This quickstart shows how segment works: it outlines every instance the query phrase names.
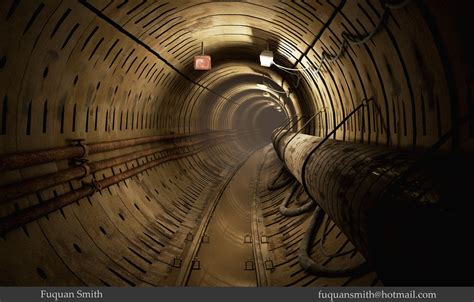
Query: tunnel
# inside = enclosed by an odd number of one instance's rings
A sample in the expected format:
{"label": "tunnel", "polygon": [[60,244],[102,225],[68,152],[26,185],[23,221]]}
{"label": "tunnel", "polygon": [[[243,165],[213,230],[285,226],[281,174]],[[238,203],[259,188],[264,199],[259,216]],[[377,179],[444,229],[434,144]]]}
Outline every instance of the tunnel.
{"label": "tunnel", "polygon": [[[161,0],[6,0],[0,1],[0,226],[0,286],[93,286],[136,287],[181,286],[225,287],[288,286],[416,286],[474,285],[472,170],[474,165],[473,32],[471,1],[413,0],[247,0],[243,1]],[[196,63],[199,58],[209,60],[203,69]]]}

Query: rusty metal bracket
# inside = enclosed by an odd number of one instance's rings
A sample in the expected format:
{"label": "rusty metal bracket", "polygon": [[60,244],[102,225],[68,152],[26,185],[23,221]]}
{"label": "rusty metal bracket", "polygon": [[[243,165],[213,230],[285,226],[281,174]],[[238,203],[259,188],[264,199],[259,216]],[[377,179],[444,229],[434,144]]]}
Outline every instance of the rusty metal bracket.
{"label": "rusty metal bracket", "polygon": [[89,147],[82,143],[86,140],[84,139],[72,139],[68,141],[74,146],[78,146],[82,147],[84,151],[81,157],[85,157],[88,156],[89,152]]}
{"label": "rusty metal bracket", "polygon": [[[69,140],[68,140],[72,146],[76,147],[80,147],[84,150],[83,151],[82,155],[78,157],[74,157],[69,160],[69,165],[73,166],[82,165],[83,165],[89,162],[90,161],[86,158],[89,154],[89,147],[82,143],[86,140],[84,139],[71,139]],[[88,174],[87,172],[86,177]]]}
{"label": "rusty metal bracket", "polygon": [[87,163],[83,163],[80,167],[84,169],[84,176],[81,178],[84,178],[90,175],[91,170],[89,165]]}
{"label": "rusty metal bracket", "polygon": [[98,181],[94,180],[93,180],[89,182],[84,182],[84,185],[92,187],[94,190],[94,192],[100,192],[102,188],[102,186]]}

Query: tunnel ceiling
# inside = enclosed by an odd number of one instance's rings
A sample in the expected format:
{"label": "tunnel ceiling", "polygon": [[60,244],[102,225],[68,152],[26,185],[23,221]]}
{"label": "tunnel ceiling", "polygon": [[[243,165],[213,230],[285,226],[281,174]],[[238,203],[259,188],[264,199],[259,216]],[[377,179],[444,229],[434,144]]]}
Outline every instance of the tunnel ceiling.
{"label": "tunnel ceiling", "polygon": [[[1,138],[8,151],[23,150],[22,139],[32,132],[45,133],[40,144],[55,145],[48,132],[61,128],[60,134],[67,135],[88,128],[80,117],[89,114],[102,126],[106,115],[125,111],[133,105],[138,114],[145,115],[156,129],[171,129],[188,132],[192,129],[233,127],[232,116],[240,105],[255,106],[250,96],[258,96],[260,91],[249,88],[260,82],[259,78],[269,78],[283,90],[292,92],[285,106],[288,116],[307,115],[325,110],[308,131],[321,133],[332,128],[365,99],[373,99],[364,113],[358,112],[336,136],[343,138],[410,148],[427,147],[454,125],[459,128],[460,112],[470,105],[468,92],[460,82],[467,80],[466,74],[452,66],[450,61],[464,56],[445,46],[455,40],[438,31],[446,18],[437,20],[443,6],[437,4],[413,3],[403,8],[389,12],[382,29],[368,44],[349,46],[341,59],[331,63],[325,62],[318,76],[315,71],[324,52],[335,54],[343,42],[343,31],[355,35],[363,35],[372,32],[384,10],[379,1],[257,1],[171,1],[81,1],[75,2],[50,1],[42,2],[5,1],[2,6],[6,24],[1,28],[8,44],[2,44],[4,92],[4,106],[18,113],[4,118]],[[277,69],[258,67],[258,54],[267,47],[275,53],[275,62],[288,67],[313,68],[300,73],[301,79]],[[201,42],[206,53],[213,57],[213,70],[206,72],[192,70],[193,56],[201,53]],[[63,125],[75,112],[78,124],[74,127]],[[456,129],[457,145],[463,132]],[[108,129],[108,136],[118,135],[116,131]],[[94,134],[102,138],[104,134],[97,130]]]}
{"label": "tunnel ceiling", "polygon": [[[374,99],[363,115],[354,116],[336,136],[344,138],[411,148],[427,147],[454,125],[459,128],[460,111],[469,106],[469,94],[461,83],[467,79],[465,70],[452,70],[450,62],[465,55],[445,46],[461,42],[438,31],[450,17],[441,18],[442,4],[412,3],[403,8],[389,12],[382,30],[369,42],[363,45],[349,46],[341,59],[331,63],[325,63],[318,76],[315,71],[325,51],[334,55],[341,46],[343,31],[356,35],[371,33],[384,12],[380,1],[279,1],[171,1],[81,1],[74,2],[53,1],[6,1],[1,5],[6,24],[2,28],[2,34],[9,43],[2,44],[4,107],[18,115],[4,115],[2,140],[8,151],[23,150],[22,138],[30,132],[67,134],[87,128],[81,121],[87,111],[97,111],[98,124],[105,124],[105,116],[131,108],[155,121],[153,128],[188,131],[192,129],[233,127],[232,116],[241,104],[250,105],[252,98],[240,94],[257,96],[261,92],[252,88],[261,76],[269,78],[292,95],[286,101],[286,111],[290,116],[311,115],[321,110],[326,111],[308,131],[322,133],[336,124],[364,99]],[[302,79],[295,89],[295,76],[274,68],[258,67],[258,54],[267,47],[275,53],[275,62],[288,67],[313,68],[300,73]],[[213,70],[206,72],[192,70],[193,56],[201,53],[201,42],[213,61]],[[65,120],[70,120],[74,112],[78,118],[76,127],[63,125]],[[47,134],[42,142],[52,146],[56,144]],[[462,131],[456,130],[456,141],[461,141]],[[449,75],[457,77],[460,81],[454,82]],[[48,111],[48,116],[43,118],[42,111]],[[29,125],[24,119],[28,115]]]}
{"label": "tunnel ceiling", "polygon": [[[347,117],[346,121],[331,137],[338,140],[418,151],[435,147],[446,152],[455,151],[472,152],[474,131],[472,87],[472,59],[465,42],[470,35],[467,18],[469,3],[463,0],[456,7],[440,0],[398,1],[356,0],[249,1],[53,0],[5,0],[0,2],[0,151],[1,155],[69,146],[72,140],[82,139],[88,144],[165,135],[170,135],[178,141],[179,153],[165,154],[176,160],[162,165],[157,169],[126,178],[130,187],[114,183],[108,193],[88,199],[90,204],[110,201],[119,196],[125,207],[147,209],[143,219],[147,227],[168,214],[163,212],[177,196],[187,199],[189,192],[200,191],[195,200],[199,206],[207,205],[222,183],[236,173],[235,169],[255,150],[270,141],[269,130],[289,119],[293,129],[323,138]],[[124,209],[111,206],[90,219],[82,207],[72,224],[65,219],[74,211],[70,205],[62,214],[66,222],[53,217],[31,227],[15,230],[8,238],[21,238],[5,243],[0,252],[7,257],[14,250],[42,246],[46,240],[52,244],[39,252],[46,259],[55,253],[67,263],[67,269],[51,262],[44,270],[56,271],[55,280],[65,279],[64,284],[97,284],[93,270],[80,276],[70,275],[79,264],[66,262],[67,250],[60,243],[84,237],[79,228],[80,221],[97,227],[106,221],[111,229],[116,223],[132,238],[134,229],[123,224],[124,217],[117,218],[116,212]],[[1,203],[1,216],[5,217],[82,187],[78,178],[71,182],[28,193],[13,202],[9,200]],[[51,174],[70,167],[68,161],[64,159],[2,171],[1,186]],[[90,185],[122,174],[148,162],[148,156],[145,161],[109,167],[83,179]],[[143,145],[91,155],[89,161],[99,161],[136,152],[140,155],[152,146]],[[252,177],[266,183],[270,180],[264,175],[275,168],[271,155],[265,155],[257,174]],[[198,71],[193,69],[193,57],[202,53],[212,56],[212,70]],[[265,49],[273,51],[275,64],[294,70],[289,73],[274,65],[269,68],[260,66],[259,55]],[[14,276],[19,284],[37,284],[46,280],[38,270],[35,278]],[[29,260],[18,269],[26,271],[37,268],[36,259],[24,251],[22,256]],[[152,206],[133,204],[134,196],[158,202]],[[186,210],[181,220],[198,220],[199,215]],[[54,235],[55,223],[64,227],[65,234]],[[90,242],[83,238],[82,246],[93,246],[94,234]],[[363,43],[348,43],[367,36],[371,37]],[[270,90],[256,87],[264,82],[272,86]],[[8,274],[13,274],[15,261],[11,260]],[[334,60],[326,59],[339,53],[342,48],[341,56]],[[182,233],[172,241],[184,242]],[[202,133],[216,133],[213,137],[201,137]],[[165,192],[159,195],[156,185]]]}

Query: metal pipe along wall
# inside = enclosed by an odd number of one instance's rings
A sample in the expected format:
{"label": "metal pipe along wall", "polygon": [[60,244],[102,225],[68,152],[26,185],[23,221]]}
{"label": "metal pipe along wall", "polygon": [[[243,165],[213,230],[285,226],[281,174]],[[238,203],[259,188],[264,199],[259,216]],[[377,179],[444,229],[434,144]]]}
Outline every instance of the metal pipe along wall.
{"label": "metal pipe along wall", "polygon": [[[435,284],[450,274],[457,274],[460,281],[459,266],[470,265],[469,260],[462,263],[456,260],[462,254],[472,252],[472,248],[462,240],[463,228],[467,228],[470,223],[463,206],[449,205],[442,192],[448,190],[457,190],[448,182],[441,183],[438,179],[446,170],[434,161],[423,162],[423,156],[417,153],[399,151],[382,147],[329,139],[325,141],[321,137],[299,134],[285,130],[277,129],[273,135],[274,147],[279,157],[294,177],[305,186],[308,193],[331,218],[375,269],[383,282],[387,285],[396,283],[403,279],[419,284],[419,279]],[[444,158],[446,162],[453,163],[453,158]],[[433,169],[436,165],[440,169]]]}

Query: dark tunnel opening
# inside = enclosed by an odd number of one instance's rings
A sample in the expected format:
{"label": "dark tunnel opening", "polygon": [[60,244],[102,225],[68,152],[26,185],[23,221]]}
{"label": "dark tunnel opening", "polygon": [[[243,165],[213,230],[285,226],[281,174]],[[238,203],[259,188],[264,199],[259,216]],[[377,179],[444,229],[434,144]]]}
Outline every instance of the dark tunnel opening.
{"label": "dark tunnel opening", "polygon": [[268,106],[263,108],[254,118],[256,121],[256,128],[259,129],[262,142],[270,143],[271,141],[272,132],[280,125],[281,125],[286,121],[285,115],[282,111],[280,106],[272,103]]}
{"label": "dark tunnel opening", "polygon": [[[472,231],[469,175],[474,168],[474,117],[472,47],[471,2],[449,3],[441,0],[385,1],[372,0],[276,1],[155,1],[137,0],[21,1],[13,0],[0,3],[0,193],[0,285],[5,286],[334,286],[473,285]],[[207,70],[195,70],[195,58],[209,54],[213,65]]]}

